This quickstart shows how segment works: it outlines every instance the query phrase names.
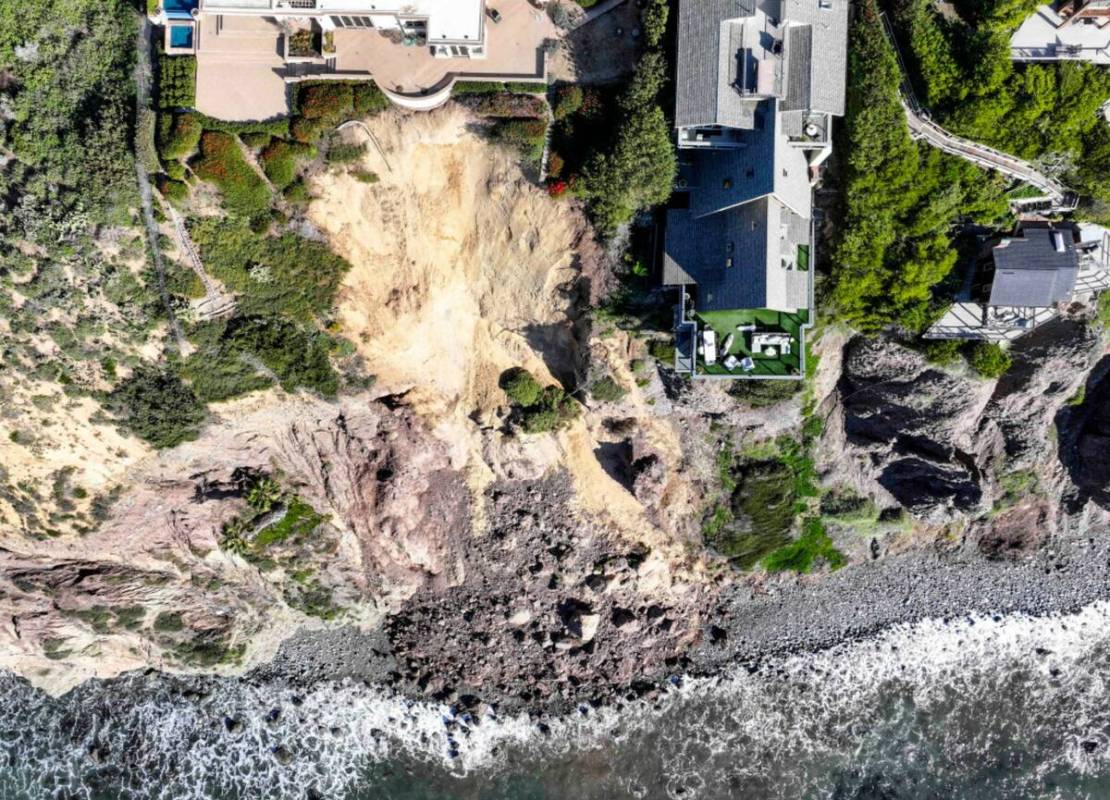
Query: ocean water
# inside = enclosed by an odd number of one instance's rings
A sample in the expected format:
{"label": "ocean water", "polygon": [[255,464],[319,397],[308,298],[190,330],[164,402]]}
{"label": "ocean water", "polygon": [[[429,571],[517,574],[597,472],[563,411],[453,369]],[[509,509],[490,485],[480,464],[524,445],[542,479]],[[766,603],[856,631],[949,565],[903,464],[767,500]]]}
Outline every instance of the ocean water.
{"label": "ocean water", "polygon": [[699,798],[840,798],[853,800],[1110,797],[1110,604],[1097,604],[1072,615],[1038,619],[978,617],[900,627],[868,640],[776,660],[755,672],[741,670],[714,680],[681,680],[657,703],[631,703],[620,709],[582,710],[542,727],[526,717],[467,719],[454,716],[445,707],[410,702],[359,684],[328,684],[299,692],[230,680],[208,681],[202,694],[183,691],[196,684],[152,675],[84,686],[63,698],[49,699],[12,676],[0,676],[0,799],[27,798],[333,798],[379,800]]}

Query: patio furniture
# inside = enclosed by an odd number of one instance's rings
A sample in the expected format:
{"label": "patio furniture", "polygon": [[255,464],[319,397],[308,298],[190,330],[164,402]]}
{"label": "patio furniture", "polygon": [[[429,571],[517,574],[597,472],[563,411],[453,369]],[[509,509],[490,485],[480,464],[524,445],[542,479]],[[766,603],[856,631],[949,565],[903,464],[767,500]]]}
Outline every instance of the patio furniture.
{"label": "patio furniture", "polygon": [[753,323],[749,324],[742,324],[736,326],[736,331],[743,333],[750,332],[755,332],[757,329],[757,325]]}
{"label": "patio furniture", "polygon": [[755,368],[755,362],[750,356],[746,356],[741,360],[740,365],[741,370],[745,372],[752,372]]}
{"label": "patio furniture", "polygon": [[753,334],[751,350],[755,353],[770,357],[778,356],[780,349],[784,353],[788,353],[792,338],[787,332],[765,332]]}
{"label": "patio furniture", "polygon": [[725,338],[722,344],[722,352],[726,354],[730,352],[735,341],[735,337],[733,333],[729,333]]}
{"label": "patio furniture", "polygon": [[716,333],[713,329],[704,330],[702,335],[703,341],[703,356],[706,364],[711,365],[715,364],[717,360],[717,348]]}
{"label": "patio furniture", "polygon": [[492,9],[487,9],[487,13],[490,18],[494,23],[498,23],[502,20],[502,16],[498,10],[490,8]]}
{"label": "patio furniture", "polygon": [[740,362],[734,355],[730,354],[724,358],[723,363],[726,369],[730,371],[735,370]]}

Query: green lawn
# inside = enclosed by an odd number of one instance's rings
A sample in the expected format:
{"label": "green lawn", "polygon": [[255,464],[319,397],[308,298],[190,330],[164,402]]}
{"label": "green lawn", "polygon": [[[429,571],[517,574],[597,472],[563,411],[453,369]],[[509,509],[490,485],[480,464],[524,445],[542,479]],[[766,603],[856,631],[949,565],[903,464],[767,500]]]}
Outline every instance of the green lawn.
{"label": "green lawn", "polygon": [[[705,365],[699,358],[698,373],[712,375],[745,375],[750,376],[773,375],[801,375],[801,329],[809,321],[809,312],[805,309],[793,314],[765,309],[747,309],[697,313],[699,328],[711,327],[716,331],[719,349],[717,363],[711,366]],[[786,332],[792,336],[791,353],[770,358],[750,352],[751,333],[741,333],[735,329],[740,325],[753,324],[757,324],[759,332]],[[738,368],[731,372],[724,367],[722,362],[727,354],[721,349],[725,339],[730,333],[734,334],[734,341],[729,351],[739,359],[750,355],[755,363],[754,371],[745,373]]]}

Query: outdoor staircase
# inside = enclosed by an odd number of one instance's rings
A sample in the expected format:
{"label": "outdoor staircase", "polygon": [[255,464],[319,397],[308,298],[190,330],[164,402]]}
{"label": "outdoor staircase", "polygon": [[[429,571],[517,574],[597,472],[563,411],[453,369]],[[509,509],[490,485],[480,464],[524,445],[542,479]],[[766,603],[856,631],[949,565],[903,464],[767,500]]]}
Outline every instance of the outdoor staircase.
{"label": "outdoor staircase", "polygon": [[[893,27],[887,15],[882,14],[884,30],[897,57],[902,77],[900,93],[911,134],[915,139],[922,139],[935,148],[973,163],[985,169],[997,171],[1035,187],[1044,193],[1044,198],[1027,198],[1033,206],[1047,198],[1049,204],[1047,211],[1056,213],[1074,210],[1078,204],[1079,195],[1036,169],[1032,164],[987,146],[953,134],[931,121],[928,111],[917,100]],[[1016,201],[1015,205],[1022,205],[1021,201]]]}

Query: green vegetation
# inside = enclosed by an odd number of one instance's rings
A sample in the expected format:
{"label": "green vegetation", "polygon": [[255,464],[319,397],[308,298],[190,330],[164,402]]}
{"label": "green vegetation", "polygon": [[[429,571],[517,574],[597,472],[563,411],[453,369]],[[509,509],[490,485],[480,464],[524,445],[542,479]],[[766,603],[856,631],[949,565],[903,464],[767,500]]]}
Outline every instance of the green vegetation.
{"label": "green vegetation", "polygon": [[735,452],[730,441],[723,442],[717,456],[717,479],[723,496],[708,509],[702,530],[705,542],[742,570],[750,569],[767,557],[785,547],[797,544],[790,539],[799,517],[812,508],[812,499],[819,496],[814,465],[809,453],[812,437],[820,434],[813,426],[807,426],[808,432],[802,441],[786,436],[739,453]]}
{"label": "green vegetation", "polygon": [[514,368],[503,372],[499,384],[506,393],[514,407],[514,414],[524,433],[535,434],[559,430],[578,417],[580,405],[560,387],[555,385],[541,387],[532,375],[521,368]]}
{"label": "green vegetation", "polygon": [[247,162],[238,139],[230,134],[206,130],[200,137],[200,156],[193,162],[192,167],[197,176],[217,186],[228,210],[245,218],[250,218],[265,212],[269,208],[271,200],[270,190],[251,164]]}
{"label": "green vegetation", "polygon": [[859,6],[850,44],[848,102],[845,126],[844,216],[832,257],[833,265],[831,301],[843,320],[864,331],[875,331],[893,322],[915,332],[926,326],[936,314],[932,288],[948,275],[958,259],[950,227],[964,217],[988,224],[1009,214],[999,178],[910,139],[898,95],[900,79],[896,57],[883,32],[875,0],[864,0]]}
{"label": "green vegetation", "polygon": [[289,499],[288,507],[283,517],[278,522],[263,529],[252,542],[255,549],[264,549],[270,546],[287,540],[293,537],[301,537],[310,535],[319,525],[326,521],[327,517],[318,513],[310,506],[297,497]]}
{"label": "green vegetation", "polygon": [[338,390],[338,376],[331,365],[329,355],[331,342],[325,333],[304,328],[285,318],[237,316],[225,323],[209,323],[204,335],[200,339],[204,345],[186,361],[182,373],[191,379],[194,390],[204,401],[222,400],[270,385],[270,380],[260,372],[259,365],[273,374],[286,392],[303,388],[333,397]]}
{"label": "green vegetation", "polygon": [[326,81],[322,82],[305,82],[298,85],[295,96],[295,110],[290,129],[294,137],[302,142],[313,143],[327,130],[333,128],[346,121],[380,112],[389,106],[389,101],[374,82],[348,82]]}
{"label": "green vegetation", "polygon": [[508,82],[486,81],[456,81],[452,88],[452,96],[459,96],[478,94],[493,94],[505,92],[513,93],[542,94],[547,91],[547,84],[542,82]]}
{"label": "green vegetation", "polygon": [[603,232],[609,233],[630,220],[639,209],[665,202],[669,198],[677,172],[677,163],[669,125],[658,99],[666,79],[666,60],[660,51],[652,50],[643,56],[632,79],[618,99],[618,117],[620,121],[611,144],[596,152],[583,168],[581,192],[590,202],[590,209],[595,222]]}
{"label": "green vegetation", "polygon": [[618,382],[611,375],[606,375],[593,383],[589,388],[589,394],[596,402],[620,402],[627,394],[627,389]]}
{"label": "green vegetation", "polygon": [[809,573],[819,563],[824,562],[832,571],[844,566],[845,558],[834,546],[826,531],[825,526],[819,518],[809,517],[804,521],[802,534],[800,538],[768,554],[762,561],[764,568],[771,572],[792,571],[801,574]]}
{"label": "green vegetation", "polygon": [[271,139],[268,135],[264,134],[269,142],[261,151],[259,158],[265,174],[275,188],[280,191],[288,187],[295,179],[299,160],[315,158],[316,152],[315,147],[298,142],[293,142],[277,139]]}
{"label": "green vegetation", "polygon": [[127,379],[118,384],[108,399],[108,405],[116,414],[122,425],[157,448],[171,447],[196,438],[205,415],[204,409],[194,392],[174,373],[153,367],[140,367]]}
{"label": "green vegetation", "polygon": [[1032,469],[1019,469],[999,473],[998,482],[1002,495],[995,501],[994,510],[999,511],[1012,507],[1028,496],[1036,493],[1040,487],[1036,471]]}
{"label": "green vegetation", "polygon": [[584,96],[582,88],[573,84],[567,84],[556,88],[553,106],[553,116],[556,121],[568,119],[579,112],[583,106]]}
{"label": "green vegetation", "polygon": [[277,237],[256,233],[240,223],[209,218],[198,221],[190,227],[190,233],[208,270],[232,290],[240,294],[239,305],[243,313],[251,316],[284,315],[299,321],[309,321],[330,312],[339,283],[350,265],[325,245],[290,233]]}
{"label": "green vegetation", "polygon": [[525,407],[535,405],[539,399],[542,387],[528,371],[521,368],[514,368],[505,372],[500,378],[500,386],[514,405]]}
{"label": "green vegetation", "polygon": [[154,630],[161,633],[169,633],[182,631],[184,628],[184,622],[180,612],[163,611],[157,615],[153,624]]}
{"label": "green vegetation", "polygon": [[133,86],[131,80],[137,17],[125,0],[37,0],[33,3],[6,4],[0,12],[0,93],[4,121],[0,128],[0,147],[16,156],[0,173],[0,195],[8,200],[5,213],[0,215],[0,234],[19,233],[37,238],[37,231],[56,226],[77,214],[93,214],[98,221],[135,202],[134,165],[129,139],[133,125]]}
{"label": "green vegetation", "polygon": [[518,149],[529,163],[538,165],[542,157],[546,132],[546,123],[539,119],[511,119],[495,119],[492,129],[493,138]]}
{"label": "green vegetation", "polygon": [[351,143],[339,141],[335,141],[329,145],[326,156],[328,164],[349,164],[360,160],[364,155],[366,151],[366,147],[365,143]]}
{"label": "green vegetation", "polygon": [[191,156],[196,150],[199,144],[203,130],[200,116],[190,113],[164,114],[159,116],[157,139],[159,154],[167,161]]}
{"label": "green vegetation", "polygon": [[1101,66],[1079,62],[1037,63],[1013,62],[1010,57],[1010,35],[1038,5],[1034,0],[984,0],[974,3],[964,0],[958,4],[961,20],[951,21],[940,16],[930,0],[897,0],[894,4],[894,17],[914,72],[917,88],[941,123],[957,133],[1029,160],[1038,160],[1072,186],[1095,199],[1091,211],[1105,217],[1110,196],[1110,131],[1099,110],[1110,96],[1110,75]]}
{"label": "green vegetation", "polygon": [[161,56],[158,61],[157,106],[163,110],[194,108],[196,91],[196,57],[183,56]]}
{"label": "green vegetation", "polygon": [[1008,351],[1002,347],[998,343],[981,341],[976,343],[972,348],[968,361],[969,365],[983,377],[992,379],[1001,377],[1012,365],[1012,358]]}
{"label": "green vegetation", "polygon": [[669,14],[669,0],[648,0],[641,6],[641,24],[646,45],[652,49],[660,46],[666,31]]}

